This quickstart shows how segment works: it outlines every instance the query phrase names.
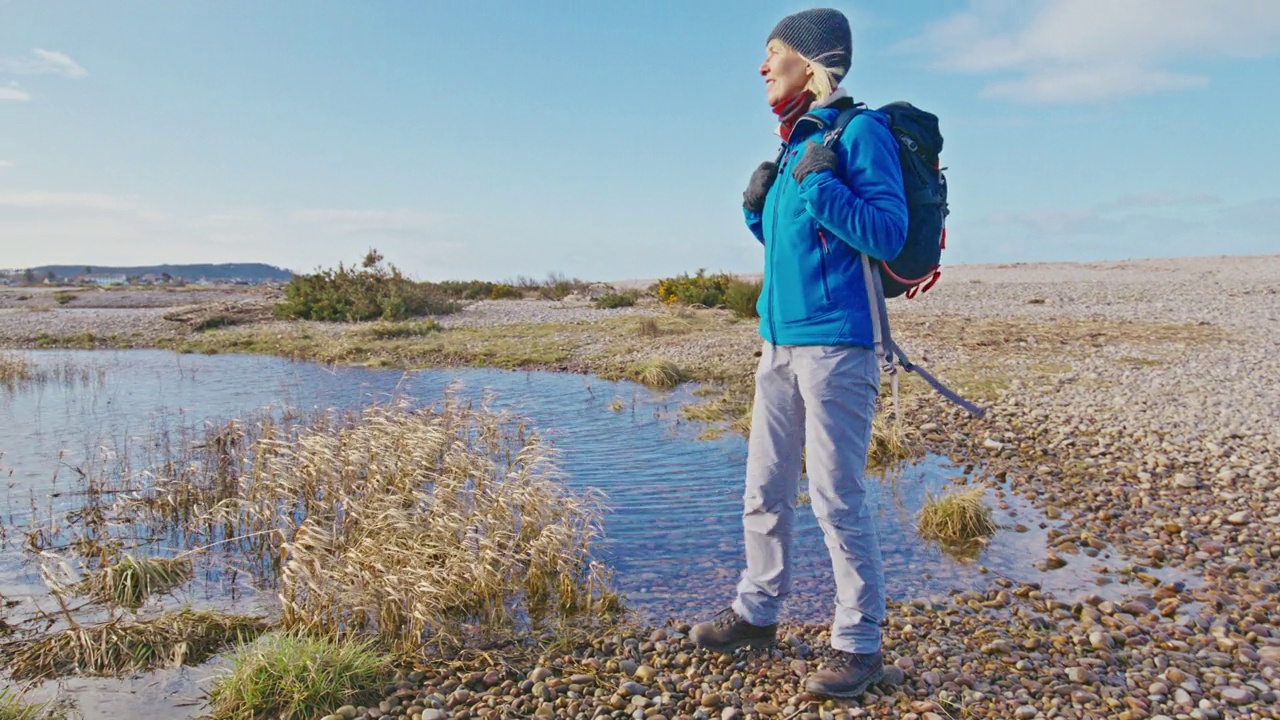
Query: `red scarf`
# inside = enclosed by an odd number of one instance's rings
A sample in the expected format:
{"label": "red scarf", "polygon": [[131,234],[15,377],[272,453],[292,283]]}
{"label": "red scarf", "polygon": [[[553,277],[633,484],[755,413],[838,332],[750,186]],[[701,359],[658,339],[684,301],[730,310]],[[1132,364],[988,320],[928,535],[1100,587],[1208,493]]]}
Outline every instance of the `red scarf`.
{"label": "red scarf", "polygon": [[779,132],[784,142],[788,141],[797,121],[809,110],[816,99],[812,92],[806,90],[796,95],[787,98],[772,106],[773,112],[778,116],[780,124]]}

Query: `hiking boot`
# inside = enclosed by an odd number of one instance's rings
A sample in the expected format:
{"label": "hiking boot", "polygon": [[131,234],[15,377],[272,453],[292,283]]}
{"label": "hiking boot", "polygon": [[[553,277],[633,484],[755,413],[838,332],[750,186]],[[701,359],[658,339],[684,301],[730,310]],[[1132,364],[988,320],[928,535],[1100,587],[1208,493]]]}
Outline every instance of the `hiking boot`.
{"label": "hiking boot", "polygon": [[774,644],[777,625],[763,626],[752,625],[737,614],[731,607],[718,614],[713,620],[696,625],[690,630],[689,637],[698,646],[712,651],[730,653],[740,648],[762,649]]}
{"label": "hiking boot", "polygon": [[839,652],[838,657],[825,668],[812,674],[806,681],[806,690],[812,694],[835,698],[857,698],[883,678],[883,658],[880,652],[869,654],[858,654]]}

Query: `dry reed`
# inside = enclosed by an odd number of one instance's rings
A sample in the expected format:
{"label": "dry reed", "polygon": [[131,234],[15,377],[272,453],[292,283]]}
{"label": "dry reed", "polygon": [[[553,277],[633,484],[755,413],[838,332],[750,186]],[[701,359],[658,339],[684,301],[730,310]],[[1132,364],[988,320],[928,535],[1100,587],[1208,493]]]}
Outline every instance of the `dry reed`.
{"label": "dry reed", "polygon": [[298,507],[303,518],[280,548],[285,559],[280,592],[285,627],[324,633],[355,633],[376,637],[398,649],[414,650],[431,635],[443,639],[463,624],[475,624],[491,632],[512,629],[524,620],[569,616],[592,610],[611,594],[607,572],[589,559],[590,542],[600,534],[599,511],[593,498],[571,494],[559,483],[546,447],[500,416],[449,405],[442,411],[413,411],[399,405],[367,408],[355,423],[305,431],[293,446],[279,450],[258,466],[253,492],[228,509],[243,517],[280,518],[282,508]]}
{"label": "dry reed", "polygon": [[12,386],[24,381],[32,379],[35,373],[34,367],[31,362],[24,357],[16,354],[0,352],[0,385]]}
{"label": "dry reed", "polygon": [[250,640],[266,629],[261,619],[185,609],[163,614],[149,620],[118,619],[94,625],[76,626],[38,638],[19,642],[6,661],[11,676],[18,681],[51,679],[71,674],[113,676],[183,664],[199,664],[225,647]]}

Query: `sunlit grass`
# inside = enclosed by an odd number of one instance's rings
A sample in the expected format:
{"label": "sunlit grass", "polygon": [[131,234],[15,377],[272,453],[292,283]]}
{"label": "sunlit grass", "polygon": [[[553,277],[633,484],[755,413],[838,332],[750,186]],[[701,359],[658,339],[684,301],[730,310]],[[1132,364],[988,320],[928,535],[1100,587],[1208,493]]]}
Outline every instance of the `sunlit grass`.
{"label": "sunlit grass", "polygon": [[680,384],[684,379],[684,372],[673,362],[660,358],[652,358],[636,365],[632,372],[635,379],[639,382],[650,387],[659,388],[671,388]]}
{"label": "sunlit grass", "polygon": [[167,593],[191,579],[192,575],[192,562],[188,559],[150,558],[136,558],[132,556],[126,556],[118,561],[97,570],[71,590],[103,605],[131,610],[139,608],[153,595]]}
{"label": "sunlit grass", "polygon": [[25,703],[21,695],[10,688],[0,688],[0,720],[62,720],[65,716],[60,713],[52,712],[47,705],[36,705]]}
{"label": "sunlit grass", "polygon": [[992,518],[991,509],[984,503],[984,492],[981,487],[955,492],[939,497],[929,494],[919,515],[917,533],[925,540],[936,542],[948,551],[963,557],[972,557],[998,529]]}
{"label": "sunlit grass", "polygon": [[283,720],[307,720],[323,717],[344,705],[370,703],[378,699],[380,690],[389,675],[391,659],[368,644],[274,632],[236,650],[231,659],[232,667],[229,673],[216,679],[209,693],[210,720],[256,720],[267,717],[277,717]]}

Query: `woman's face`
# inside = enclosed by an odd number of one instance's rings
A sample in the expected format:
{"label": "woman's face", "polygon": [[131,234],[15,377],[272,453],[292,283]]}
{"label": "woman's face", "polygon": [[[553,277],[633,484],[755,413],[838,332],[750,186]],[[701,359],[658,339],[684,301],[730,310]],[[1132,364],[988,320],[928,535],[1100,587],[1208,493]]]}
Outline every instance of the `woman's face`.
{"label": "woman's face", "polygon": [[780,43],[770,43],[767,49],[766,57],[759,70],[765,80],[767,102],[772,106],[803,91],[812,72],[804,58],[792,49]]}

